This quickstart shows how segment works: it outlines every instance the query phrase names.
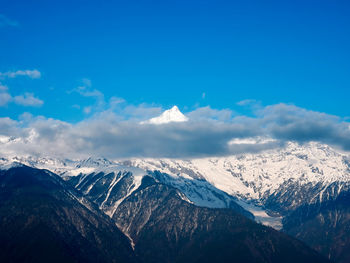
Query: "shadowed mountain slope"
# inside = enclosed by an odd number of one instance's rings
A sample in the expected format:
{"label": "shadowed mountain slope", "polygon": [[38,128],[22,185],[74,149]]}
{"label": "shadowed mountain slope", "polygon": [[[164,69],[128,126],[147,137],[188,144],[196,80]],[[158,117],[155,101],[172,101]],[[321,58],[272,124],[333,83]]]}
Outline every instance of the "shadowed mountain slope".
{"label": "shadowed mountain slope", "polygon": [[121,203],[114,214],[113,218],[121,229],[131,237],[135,245],[135,252],[145,263],[152,262],[299,262],[326,262],[328,261],[299,241],[275,230],[258,224],[251,220],[230,209],[215,209],[196,206],[187,202],[185,197],[178,189],[156,182],[150,177],[144,177],[141,186]]}
{"label": "shadowed mountain slope", "polygon": [[134,254],[128,239],[115,225],[108,217],[96,209],[94,205],[86,200],[58,176],[45,170],[40,170],[22,166],[0,172],[0,262],[136,262]]}

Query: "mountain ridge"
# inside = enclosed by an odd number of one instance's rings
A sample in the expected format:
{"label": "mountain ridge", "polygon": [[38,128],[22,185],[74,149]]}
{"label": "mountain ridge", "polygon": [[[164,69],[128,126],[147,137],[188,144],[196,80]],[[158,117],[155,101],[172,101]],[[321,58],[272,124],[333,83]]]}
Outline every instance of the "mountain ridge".
{"label": "mountain ridge", "polygon": [[181,160],[177,159],[135,159],[110,161],[105,158],[91,158],[73,161],[50,158],[21,158],[17,157],[10,159],[0,158],[0,167],[5,166],[13,161],[20,162],[39,168],[44,168],[61,175],[64,179],[81,174],[86,175],[93,173],[111,173],[117,171],[128,171],[141,176],[157,171],[164,174],[162,183],[167,183],[178,188],[188,196],[190,200],[200,206],[215,207],[229,207],[222,200],[225,196],[220,193],[220,198],[215,194],[221,191],[233,197],[247,210],[254,214],[258,221],[280,229],[282,216],[302,205],[325,201],[334,198],[347,188],[350,178],[350,154],[338,152],[327,145],[316,143],[301,145],[294,143],[290,143],[284,148],[266,151],[261,153],[231,156]]}
{"label": "mountain ridge", "polygon": [[108,217],[99,211],[94,204],[86,199],[57,175],[45,170],[22,166],[0,171],[0,262],[7,262],[117,262],[136,262],[132,249],[127,238]]}

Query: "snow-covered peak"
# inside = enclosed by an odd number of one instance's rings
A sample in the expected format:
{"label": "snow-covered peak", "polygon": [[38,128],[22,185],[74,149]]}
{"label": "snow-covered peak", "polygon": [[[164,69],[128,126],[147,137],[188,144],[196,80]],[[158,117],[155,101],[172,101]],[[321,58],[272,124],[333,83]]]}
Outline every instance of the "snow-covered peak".
{"label": "snow-covered peak", "polygon": [[78,168],[81,167],[97,167],[110,166],[114,164],[114,163],[109,160],[105,158],[98,158],[90,157],[87,159],[83,160],[79,162],[76,167]]}
{"label": "snow-covered peak", "polygon": [[278,192],[284,186],[294,182],[300,185],[315,185],[319,184],[327,186],[335,182],[350,182],[350,155],[337,152],[336,150],[327,145],[313,142],[302,145],[293,142],[289,142],[282,148],[273,149],[258,153],[251,153],[221,157],[215,157],[183,160],[177,159],[135,159],[131,160],[131,166],[135,166],[147,170],[157,170],[161,172],[176,176],[197,179],[204,179],[219,189],[231,195],[245,199],[258,201],[262,198]]}
{"label": "snow-covered peak", "polygon": [[152,118],[149,120],[141,123],[144,124],[156,124],[156,125],[168,123],[173,122],[184,122],[188,121],[188,118],[183,114],[181,112],[178,108],[177,106],[173,106],[172,108],[163,112],[160,116]]}

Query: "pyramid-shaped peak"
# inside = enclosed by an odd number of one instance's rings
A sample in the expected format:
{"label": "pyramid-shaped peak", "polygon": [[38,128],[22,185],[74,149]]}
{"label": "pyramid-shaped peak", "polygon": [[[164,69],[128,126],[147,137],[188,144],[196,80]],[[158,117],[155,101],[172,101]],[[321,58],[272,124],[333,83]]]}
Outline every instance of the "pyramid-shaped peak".
{"label": "pyramid-shaped peak", "polygon": [[176,106],[174,106],[168,111],[175,112],[180,112],[179,108],[175,105]]}
{"label": "pyramid-shaped peak", "polygon": [[184,122],[188,121],[188,119],[179,109],[176,105],[170,109],[163,112],[160,116],[156,117],[153,118],[143,123],[158,124],[163,124],[173,122]]}

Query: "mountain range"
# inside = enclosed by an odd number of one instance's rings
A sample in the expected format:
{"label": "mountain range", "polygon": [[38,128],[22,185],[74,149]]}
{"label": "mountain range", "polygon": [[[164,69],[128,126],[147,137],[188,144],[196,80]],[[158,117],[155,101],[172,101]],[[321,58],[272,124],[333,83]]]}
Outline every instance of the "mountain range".
{"label": "mountain range", "polygon": [[[328,262],[325,258],[301,242],[285,234],[256,223],[233,209],[218,209],[201,207],[191,204],[178,189],[158,182],[148,175],[142,177],[141,184],[133,191],[125,196],[128,191],[130,173],[118,173],[120,184],[116,184],[113,195],[124,194],[123,201],[119,204],[111,217],[106,216],[97,206],[92,197],[88,198],[81,192],[72,187],[77,181],[64,180],[59,176],[48,171],[17,164],[0,171],[0,219],[0,258],[1,262],[151,262],[239,262]],[[94,185],[103,180],[108,180],[108,174],[89,174],[86,182],[95,181]],[[103,187],[99,187],[100,194],[104,193]]]}
{"label": "mountain range", "polygon": [[[279,148],[253,153],[248,153],[229,156],[187,159],[139,158],[113,160],[97,157],[76,160],[46,157],[22,156],[1,156],[0,161],[0,178],[1,248],[4,261],[13,262],[34,262],[52,260],[74,262],[242,262],[325,262],[329,261],[342,263],[350,262],[350,255],[347,250],[350,245],[349,217],[350,213],[350,154],[316,142],[301,144],[289,142]],[[188,121],[175,106],[160,116],[152,119],[143,125],[160,125],[172,122]],[[47,247],[47,253],[40,259],[36,248]]]}

